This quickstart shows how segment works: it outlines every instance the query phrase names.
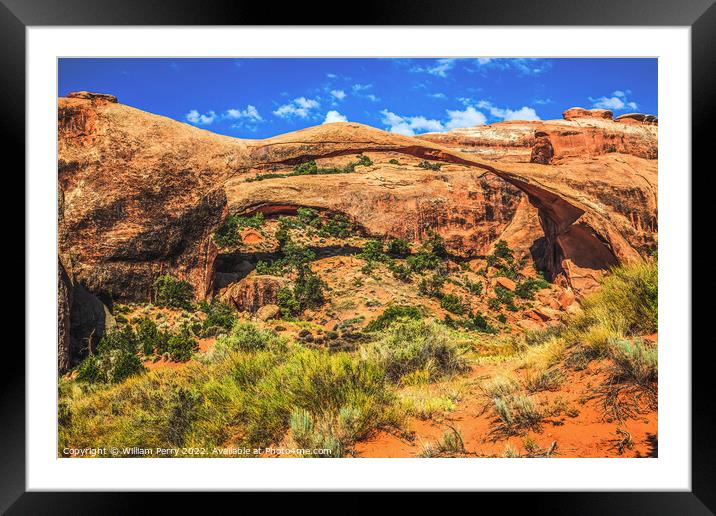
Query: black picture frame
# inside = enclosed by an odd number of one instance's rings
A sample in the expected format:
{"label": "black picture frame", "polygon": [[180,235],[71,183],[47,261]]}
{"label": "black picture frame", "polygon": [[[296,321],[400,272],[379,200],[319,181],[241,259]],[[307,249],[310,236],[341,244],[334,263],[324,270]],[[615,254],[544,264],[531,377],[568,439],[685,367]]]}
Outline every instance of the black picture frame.
{"label": "black picture frame", "polygon": [[[359,9],[348,9],[333,2],[285,3],[270,9],[264,3],[221,0],[203,3],[179,0],[0,0],[0,104],[2,108],[2,141],[6,146],[5,157],[14,157],[13,173],[17,181],[25,161],[25,31],[28,26],[143,25],[412,25],[687,26],[691,27],[692,113],[692,168],[702,165],[704,174],[712,174],[706,160],[712,144],[709,128],[714,118],[714,94],[716,90],[716,0],[492,0],[455,0],[451,2],[424,0],[381,2],[361,1]],[[710,514],[716,511],[716,446],[709,418],[716,407],[712,394],[711,347],[708,341],[695,342],[692,352],[692,490],[688,492],[495,493],[479,495],[495,502],[509,498],[510,513],[523,507],[531,512],[558,514]],[[0,442],[4,448],[0,462],[0,509],[10,514],[56,514],[135,513],[148,508],[147,497],[160,497],[164,513],[176,506],[186,510],[196,498],[184,493],[158,494],[25,492],[25,352],[18,344],[4,346],[0,398]],[[356,494],[344,495],[340,502],[345,512],[370,510],[371,506]],[[418,494],[410,498],[427,510],[432,503],[445,504]],[[232,494],[213,494],[210,506],[216,507]],[[286,507],[302,504],[305,494],[289,498]],[[691,263],[694,270],[709,268],[694,256]],[[327,18],[340,9],[350,13]],[[693,302],[695,312],[706,311]],[[704,184],[693,192],[707,191]],[[691,171],[684,171],[684,180],[688,180]],[[272,498],[271,505],[276,510],[278,502]],[[16,253],[12,260],[20,262]]]}

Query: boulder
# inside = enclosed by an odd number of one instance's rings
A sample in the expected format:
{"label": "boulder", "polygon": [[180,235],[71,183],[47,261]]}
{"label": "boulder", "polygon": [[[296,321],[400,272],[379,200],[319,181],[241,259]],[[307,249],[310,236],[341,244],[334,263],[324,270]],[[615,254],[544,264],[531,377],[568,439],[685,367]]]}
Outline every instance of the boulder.
{"label": "boulder", "polygon": [[267,275],[253,275],[247,277],[236,283],[231,284],[220,292],[220,298],[240,311],[255,313],[262,307],[269,305],[276,305],[278,301],[278,293],[281,288],[289,285],[290,281],[285,278]]}
{"label": "boulder", "polygon": [[508,290],[513,291],[516,289],[516,283],[512,280],[506,277],[497,277],[495,280],[495,285],[499,285]]}
{"label": "boulder", "polygon": [[261,306],[256,312],[256,318],[261,321],[266,321],[280,317],[280,309],[278,305],[272,304]]}

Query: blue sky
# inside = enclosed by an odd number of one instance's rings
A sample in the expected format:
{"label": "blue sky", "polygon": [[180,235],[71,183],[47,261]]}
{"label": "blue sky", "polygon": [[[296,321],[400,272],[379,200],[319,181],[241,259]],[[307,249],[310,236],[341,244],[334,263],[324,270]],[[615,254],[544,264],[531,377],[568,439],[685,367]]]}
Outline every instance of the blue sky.
{"label": "blue sky", "polygon": [[219,133],[242,138],[263,138],[331,121],[354,121],[402,134],[416,134],[515,119],[556,119],[569,107],[599,107],[613,110],[616,115],[634,111],[657,115],[657,60],[599,58],[557,59],[351,59],[160,59],[150,58],[84,59],[59,59],[59,96],[80,90],[115,94],[122,103]]}

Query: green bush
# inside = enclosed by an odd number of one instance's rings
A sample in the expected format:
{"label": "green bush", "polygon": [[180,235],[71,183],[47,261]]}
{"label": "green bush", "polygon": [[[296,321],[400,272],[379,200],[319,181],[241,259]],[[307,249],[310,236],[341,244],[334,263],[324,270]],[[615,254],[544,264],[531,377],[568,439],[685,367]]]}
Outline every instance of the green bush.
{"label": "green bush", "polygon": [[278,335],[271,331],[262,329],[254,324],[237,321],[228,334],[219,337],[215,349],[219,350],[217,353],[222,356],[234,351],[253,352],[258,351],[283,349],[286,345],[284,340]]}
{"label": "green bush", "polygon": [[105,373],[102,371],[100,362],[97,356],[93,355],[90,355],[81,362],[77,369],[77,380],[90,383],[101,383],[106,381]]}
{"label": "green bush", "polygon": [[462,302],[461,298],[453,294],[447,294],[442,297],[440,301],[440,307],[454,314],[461,315],[465,312],[465,308]]}
{"label": "green bush", "polygon": [[390,262],[388,266],[389,269],[392,273],[395,278],[403,282],[410,282],[412,275],[412,271],[408,266],[401,264],[397,264],[394,262]]}
{"label": "green bush", "polygon": [[362,154],[360,154],[356,156],[358,159],[354,166],[369,166],[374,165],[372,161],[369,157]]}
{"label": "green bush", "polygon": [[359,255],[363,259],[367,261],[373,261],[377,262],[384,261],[386,258],[382,242],[378,240],[368,240],[364,245]]}
{"label": "green bush", "polygon": [[167,341],[167,350],[172,360],[182,362],[190,359],[194,351],[198,350],[198,344],[187,328],[183,328],[178,332],[170,335]]}
{"label": "green bush", "polygon": [[316,227],[320,224],[320,217],[318,213],[315,209],[303,207],[299,207],[296,214],[298,223],[303,226],[307,226]]}
{"label": "green bush", "polygon": [[322,237],[329,237],[344,238],[349,236],[351,225],[349,219],[344,215],[340,214],[336,214],[328,218],[327,222],[320,227],[317,234]]}
{"label": "green bush", "polygon": [[372,332],[382,330],[386,328],[397,321],[405,319],[411,319],[415,320],[420,319],[424,316],[424,311],[421,307],[409,305],[392,305],[387,307],[381,315],[366,326],[365,331]]}
{"label": "green bush", "polygon": [[423,320],[409,320],[389,327],[379,341],[361,348],[362,356],[368,360],[378,363],[385,369],[387,376],[391,381],[396,382],[403,376],[418,370],[429,370],[432,378],[464,371],[468,366],[461,350],[450,332],[443,326],[435,322]]}
{"label": "green bush", "polygon": [[591,321],[610,320],[609,324],[616,331],[625,335],[642,335],[656,332],[658,328],[658,263],[654,260],[647,260],[613,268],[603,281],[601,289],[593,295],[586,299],[583,306],[585,317]]}
{"label": "green bush", "polygon": [[517,283],[515,290],[515,294],[520,298],[532,300],[536,292],[541,289],[548,288],[549,284],[547,281],[540,277],[541,278],[528,278],[523,281]]}
{"label": "green bush", "polygon": [[139,344],[136,333],[134,331],[131,326],[127,325],[122,327],[105,333],[101,338],[97,347],[97,354],[102,354],[114,350],[122,350],[131,353],[136,353],[139,348]]}
{"label": "green bush", "polygon": [[166,347],[167,335],[159,329],[154,321],[147,317],[142,317],[137,324],[136,336],[143,354],[148,356],[158,352],[160,354],[166,351]]}
{"label": "green bush", "polygon": [[77,380],[90,383],[119,383],[129,377],[140,373],[144,371],[144,367],[137,355],[122,348],[114,348],[103,351],[101,354],[88,356],[79,366],[77,370]]}
{"label": "green bush", "polygon": [[181,308],[189,310],[192,308],[191,303],[193,299],[194,295],[193,287],[189,282],[178,279],[168,274],[165,274],[158,277],[154,283],[154,303],[158,306],[164,306],[174,308]]}
{"label": "green bush", "polygon": [[214,336],[218,330],[222,329],[227,330],[231,329],[237,319],[236,312],[231,306],[226,303],[214,299],[209,303],[203,300],[198,304],[198,308],[207,315],[202,324],[202,335],[207,336]]}
{"label": "green bush", "polygon": [[387,253],[392,256],[402,258],[410,254],[410,248],[408,243],[405,239],[396,238],[391,240],[388,244],[387,249]]}
{"label": "green bush", "polygon": [[302,164],[297,165],[294,169],[294,175],[313,175],[318,173],[318,169],[315,159],[310,161]]}
{"label": "green bush", "polygon": [[443,274],[436,273],[430,276],[422,278],[418,286],[419,293],[422,295],[439,299],[443,296],[442,290],[445,280]]}
{"label": "green bush", "polygon": [[395,160],[394,158],[389,160],[389,164],[398,165],[400,165],[400,163],[396,158]]}
{"label": "green bush", "polygon": [[648,388],[658,382],[658,350],[656,346],[651,346],[640,340],[636,340],[632,342],[625,340],[619,340],[610,346],[610,355],[615,365],[614,378],[618,381],[624,381],[636,384]]}
{"label": "green bush", "polygon": [[479,281],[478,282],[474,282],[466,278],[464,284],[466,288],[471,294],[476,295],[480,295],[483,290],[483,283]]}
{"label": "green bush", "polygon": [[430,163],[429,161],[425,160],[418,164],[418,167],[426,169],[435,171],[439,171],[441,169],[441,165],[437,163]]}

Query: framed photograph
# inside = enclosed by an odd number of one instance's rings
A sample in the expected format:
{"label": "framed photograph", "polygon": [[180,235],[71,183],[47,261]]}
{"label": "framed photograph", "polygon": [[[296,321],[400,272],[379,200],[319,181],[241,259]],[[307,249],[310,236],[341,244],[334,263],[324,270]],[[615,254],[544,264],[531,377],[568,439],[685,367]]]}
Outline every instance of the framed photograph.
{"label": "framed photograph", "polygon": [[562,507],[566,513],[712,514],[715,458],[708,421],[707,352],[691,345],[691,170],[705,152],[713,92],[716,9],[709,1],[589,3],[462,2],[414,6],[368,5],[345,25],[284,11],[269,19],[255,7],[219,2],[213,4],[1,1],[6,141],[26,168],[25,350],[8,346],[3,404],[3,509],[13,514],[140,511],[148,495],[126,499],[123,492],[422,491],[531,492],[513,500],[531,507]]}

